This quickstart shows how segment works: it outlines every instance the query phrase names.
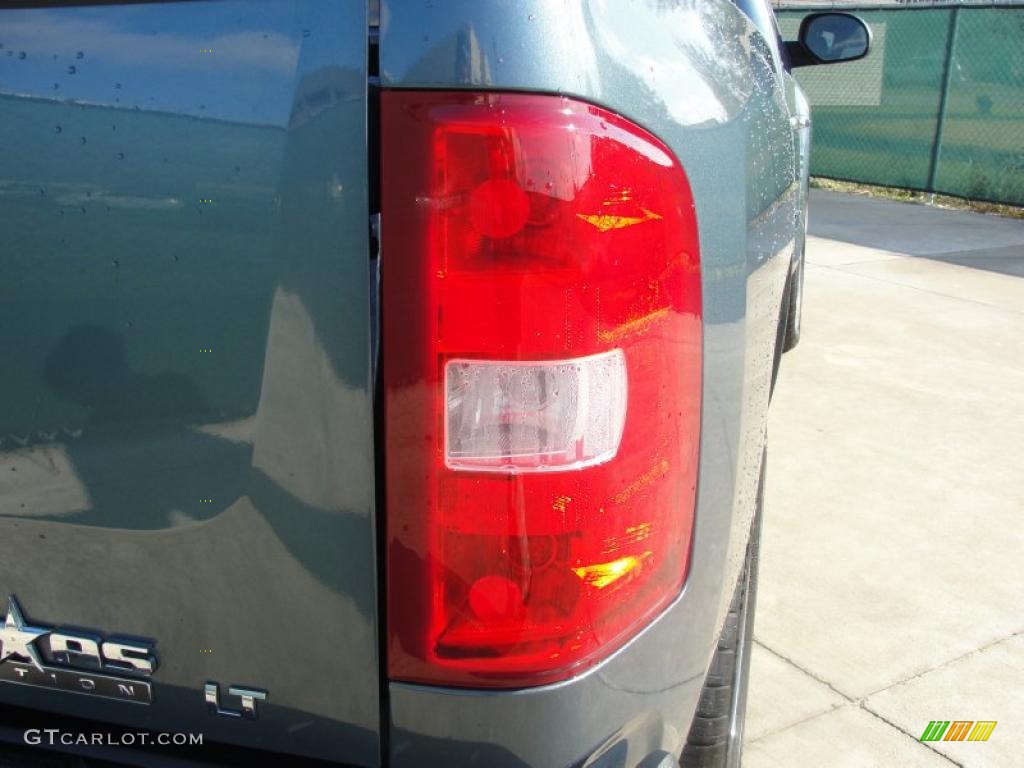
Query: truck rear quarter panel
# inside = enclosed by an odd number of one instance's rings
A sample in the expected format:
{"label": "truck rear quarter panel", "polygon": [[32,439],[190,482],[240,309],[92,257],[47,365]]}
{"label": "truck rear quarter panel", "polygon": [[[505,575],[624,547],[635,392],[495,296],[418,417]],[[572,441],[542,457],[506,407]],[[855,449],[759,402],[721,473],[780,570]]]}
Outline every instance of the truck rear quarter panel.
{"label": "truck rear quarter panel", "polygon": [[[676,153],[689,177],[696,202],[701,246],[705,349],[700,470],[692,566],[681,597],[658,620],[603,665],[567,683],[508,693],[443,690],[404,684],[390,685],[390,754],[393,765],[462,764],[486,766],[573,765],[583,762],[631,765],[657,749],[680,750],[697,700],[710,656],[742,560],[757,491],[776,338],[785,279],[792,251],[797,203],[794,150],[781,76],[751,23],[727,0],[679,0],[489,3],[462,0],[440,3],[384,0],[380,13],[381,86],[385,88],[461,88],[533,91],[571,95],[609,108],[651,130]],[[387,269],[387,215],[384,211],[382,269]]]}

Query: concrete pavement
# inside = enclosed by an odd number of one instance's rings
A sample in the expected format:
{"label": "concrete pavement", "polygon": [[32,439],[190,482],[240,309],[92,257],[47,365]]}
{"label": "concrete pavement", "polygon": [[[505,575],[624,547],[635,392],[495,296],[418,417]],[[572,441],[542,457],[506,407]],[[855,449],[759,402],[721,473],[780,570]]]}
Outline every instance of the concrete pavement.
{"label": "concrete pavement", "polygon": [[[816,191],[812,196],[802,342],[783,360],[772,410],[761,569],[744,766],[1012,766],[1024,762],[1024,281],[1024,221]],[[988,742],[919,742],[929,720],[997,720]]]}

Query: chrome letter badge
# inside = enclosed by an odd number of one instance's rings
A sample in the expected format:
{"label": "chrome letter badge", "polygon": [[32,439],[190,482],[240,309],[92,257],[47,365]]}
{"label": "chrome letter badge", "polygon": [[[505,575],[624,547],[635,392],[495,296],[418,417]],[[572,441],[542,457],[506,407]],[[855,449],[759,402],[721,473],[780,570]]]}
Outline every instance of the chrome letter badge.
{"label": "chrome letter badge", "polygon": [[[9,599],[6,618],[0,626],[0,681],[91,695],[142,704],[150,704],[152,700],[151,685],[140,677],[149,677],[156,668],[157,661],[152,644],[134,639],[108,639],[93,633],[32,626],[26,620],[13,594]],[[122,677],[123,673],[134,677]]]}

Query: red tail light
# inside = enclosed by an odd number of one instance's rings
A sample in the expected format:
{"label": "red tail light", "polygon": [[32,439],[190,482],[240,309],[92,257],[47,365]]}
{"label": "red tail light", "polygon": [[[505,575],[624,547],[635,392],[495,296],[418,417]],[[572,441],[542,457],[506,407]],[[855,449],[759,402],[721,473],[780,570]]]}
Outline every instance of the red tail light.
{"label": "red tail light", "polygon": [[619,647],[676,597],[685,578],[693,520],[699,428],[702,338],[698,239],[692,197],[686,176],[671,152],[654,136],[605,109],[554,96],[452,92],[384,92],[382,99],[383,374],[385,383],[389,670],[392,679],[453,685],[506,687],[533,685],[573,676]]}

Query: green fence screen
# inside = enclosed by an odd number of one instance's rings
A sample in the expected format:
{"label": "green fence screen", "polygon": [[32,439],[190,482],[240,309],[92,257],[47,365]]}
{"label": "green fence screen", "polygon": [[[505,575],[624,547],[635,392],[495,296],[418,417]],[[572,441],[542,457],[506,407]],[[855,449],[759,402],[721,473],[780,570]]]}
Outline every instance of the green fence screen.
{"label": "green fence screen", "polygon": [[[828,66],[794,70],[813,107],[812,174],[839,179],[936,192],[974,199],[1024,205],[1024,5],[991,7],[840,8],[857,14],[872,27],[872,52],[862,61]],[[812,10],[787,8],[777,11],[784,39],[795,40],[801,19]]]}

